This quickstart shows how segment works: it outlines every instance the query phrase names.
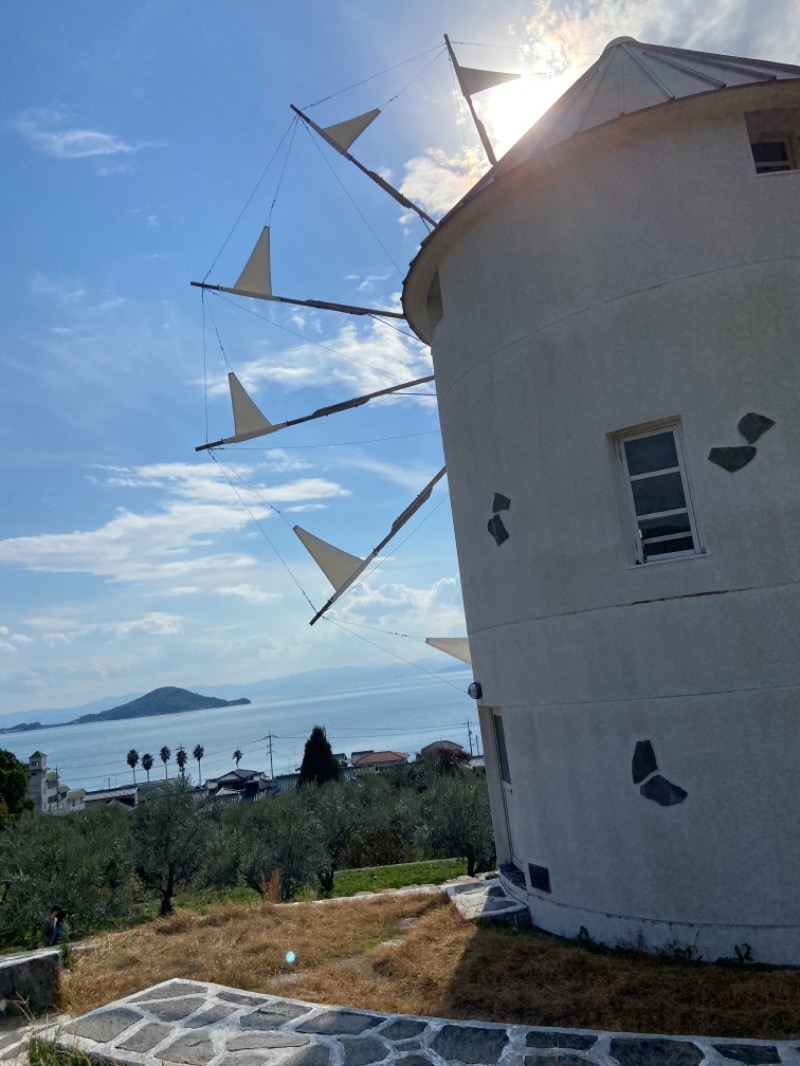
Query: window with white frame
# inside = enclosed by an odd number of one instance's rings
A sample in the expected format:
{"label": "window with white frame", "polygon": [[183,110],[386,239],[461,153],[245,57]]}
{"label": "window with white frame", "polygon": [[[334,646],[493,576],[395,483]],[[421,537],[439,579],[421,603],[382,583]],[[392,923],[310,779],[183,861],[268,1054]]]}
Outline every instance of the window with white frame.
{"label": "window with white frame", "polygon": [[800,170],[800,109],[770,109],[746,114],[745,118],[756,174],[768,174]]}
{"label": "window with white frame", "polygon": [[682,452],[679,422],[648,430],[619,434],[616,439],[617,447],[624,474],[625,490],[636,537],[637,563],[642,563],[697,554],[702,551],[697,534]]}

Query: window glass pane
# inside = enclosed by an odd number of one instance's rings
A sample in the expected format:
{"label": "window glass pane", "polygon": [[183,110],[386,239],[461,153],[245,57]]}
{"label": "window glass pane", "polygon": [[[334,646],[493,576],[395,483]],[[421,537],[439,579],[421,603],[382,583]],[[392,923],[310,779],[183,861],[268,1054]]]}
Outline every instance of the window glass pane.
{"label": "window glass pane", "polygon": [[662,541],[652,544],[644,543],[643,548],[644,556],[645,560],[657,556],[686,551],[694,551],[694,543],[691,536],[685,537],[667,541]]}
{"label": "window glass pane", "polygon": [[643,539],[658,537],[692,531],[687,511],[679,514],[653,519],[640,519],[638,524]]}
{"label": "window glass pane", "polygon": [[511,784],[510,772],[508,762],[508,758],[502,717],[498,715],[494,715],[494,726],[502,780],[506,783]]}
{"label": "window glass pane", "polygon": [[773,142],[766,142],[751,144],[754,161],[757,163],[775,163],[788,162],[788,155],[786,141],[775,141]]}
{"label": "window glass pane", "polygon": [[624,442],[628,470],[631,476],[679,466],[674,437],[672,430]]}
{"label": "window glass pane", "polygon": [[644,515],[686,508],[686,502],[680,472],[676,471],[672,473],[644,478],[631,482],[636,515]]}

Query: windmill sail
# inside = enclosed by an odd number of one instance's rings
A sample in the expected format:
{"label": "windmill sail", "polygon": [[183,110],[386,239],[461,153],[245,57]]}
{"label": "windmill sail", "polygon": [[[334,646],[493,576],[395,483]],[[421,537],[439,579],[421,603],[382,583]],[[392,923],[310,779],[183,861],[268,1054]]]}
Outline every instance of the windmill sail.
{"label": "windmill sail", "polygon": [[490,164],[493,166],[498,162],[483,122],[478,117],[471,99],[473,95],[492,87],[520,77],[518,74],[488,71],[460,66],[453,50],[449,37],[445,34],[444,39],[462,93],[464,97]]}
{"label": "windmill sail", "polygon": [[242,442],[286,428],[364,405],[375,398],[398,392],[434,380],[434,375],[430,375],[321,408],[308,415],[276,424],[270,423],[257,406],[243,387],[234,373],[228,374],[236,434],[232,437],[223,439],[196,447],[196,451],[208,450],[225,444]]}
{"label": "windmill sail", "polygon": [[427,637],[425,643],[470,665],[471,665],[471,654],[468,637],[451,637],[443,638]]}
{"label": "windmill sail", "polygon": [[265,226],[248,261],[234,286],[234,291],[247,294],[252,293],[267,297],[272,296],[270,253],[270,229]]}
{"label": "windmill sail", "polygon": [[320,567],[334,586],[335,592],[311,620],[310,625],[314,625],[367,568],[380,552],[413,515],[429,498],[435,486],[447,471],[444,466],[395,521],[387,534],[366,558],[362,559],[335,547],[298,526],[294,526],[294,531]]}
{"label": "windmill sail", "polygon": [[343,154],[347,152],[353,143],[378,116],[381,113],[379,107],[363,114],[336,124],[322,128],[320,132],[331,145]]}

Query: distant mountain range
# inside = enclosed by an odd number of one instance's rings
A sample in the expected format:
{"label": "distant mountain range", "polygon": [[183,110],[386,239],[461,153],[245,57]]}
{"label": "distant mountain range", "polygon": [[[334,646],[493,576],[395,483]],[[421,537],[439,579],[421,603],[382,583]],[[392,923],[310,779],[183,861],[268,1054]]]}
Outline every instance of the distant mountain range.
{"label": "distant mountain range", "polygon": [[[247,698],[228,700],[199,694],[178,687],[161,687],[147,694],[120,705],[94,713],[87,713],[69,721],[49,724],[71,725],[102,721],[129,719],[186,712],[195,710],[244,705],[252,702]],[[0,729],[0,733],[20,732],[46,728],[40,721],[21,723],[4,729]]]}

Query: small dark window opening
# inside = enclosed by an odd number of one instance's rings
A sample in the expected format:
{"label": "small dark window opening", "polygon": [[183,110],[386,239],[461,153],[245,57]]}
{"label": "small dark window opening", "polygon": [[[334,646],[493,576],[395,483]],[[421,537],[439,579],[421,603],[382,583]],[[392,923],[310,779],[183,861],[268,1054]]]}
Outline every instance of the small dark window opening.
{"label": "small dark window opening", "polygon": [[511,785],[511,779],[503,720],[500,715],[494,715],[494,725],[498,756],[500,766],[501,778],[507,784]]}
{"label": "small dark window opening", "polygon": [[800,109],[775,109],[747,113],[745,118],[756,174],[767,174],[798,170],[800,162]]}
{"label": "small dark window opening", "polygon": [[427,304],[427,308],[428,328],[430,336],[432,337],[443,316],[443,307],[438,270],[432,280],[428,291]]}

